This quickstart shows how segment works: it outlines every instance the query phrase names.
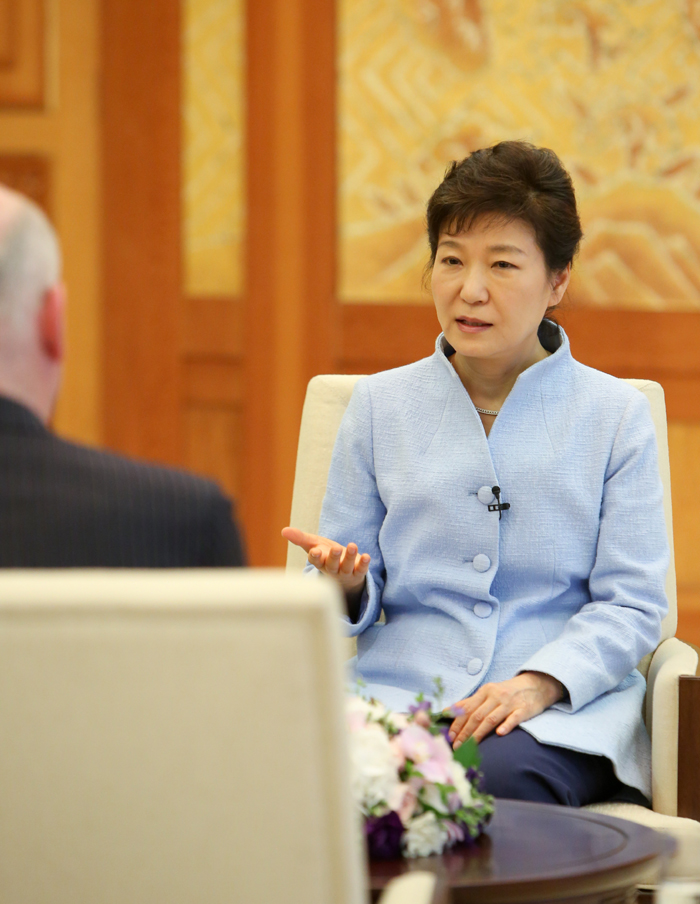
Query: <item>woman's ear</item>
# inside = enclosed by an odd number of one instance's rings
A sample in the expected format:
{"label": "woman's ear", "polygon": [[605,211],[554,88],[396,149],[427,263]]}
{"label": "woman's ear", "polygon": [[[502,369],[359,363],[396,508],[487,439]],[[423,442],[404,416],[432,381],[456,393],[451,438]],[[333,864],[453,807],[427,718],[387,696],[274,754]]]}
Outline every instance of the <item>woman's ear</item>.
{"label": "woman's ear", "polygon": [[43,352],[52,362],[61,363],[65,353],[65,316],[66,292],[64,284],[58,284],[44,293],[38,315],[38,323],[39,339]]}
{"label": "woman's ear", "polygon": [[553,274],[552,287],[552,296],[549,302],[550,307],[558,305],[562,299],[568,286],[571,276],[571,263],[568,263],[564,269]]}

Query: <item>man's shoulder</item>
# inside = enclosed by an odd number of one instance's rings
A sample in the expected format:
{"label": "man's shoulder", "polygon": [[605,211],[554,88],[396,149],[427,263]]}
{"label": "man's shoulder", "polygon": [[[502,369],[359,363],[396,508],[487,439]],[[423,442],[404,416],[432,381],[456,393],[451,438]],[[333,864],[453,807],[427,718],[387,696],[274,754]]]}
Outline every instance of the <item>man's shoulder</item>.
{"label": "man's shoulder", "polygon": [[83,445],[54,435],[47,451],[59,466],[74,472],[82,472],[89,482],[98,481],[105,488],[111,487],[117,491],[137,487],[140,494],[184,496],[184,495],[208,498],[221,496],[222,492],[214,481],[191,473],[176,467],[151,463],[114,452]]}
{"label": "man's shoulder", "polygon": [[176,468],[149,463],[63,439],[35,422],[0,424],[0,470],[5,478],[0,484],[0,565],[31,567],[218,567],[244,564],[245,558],[232,502],[213,481]]}

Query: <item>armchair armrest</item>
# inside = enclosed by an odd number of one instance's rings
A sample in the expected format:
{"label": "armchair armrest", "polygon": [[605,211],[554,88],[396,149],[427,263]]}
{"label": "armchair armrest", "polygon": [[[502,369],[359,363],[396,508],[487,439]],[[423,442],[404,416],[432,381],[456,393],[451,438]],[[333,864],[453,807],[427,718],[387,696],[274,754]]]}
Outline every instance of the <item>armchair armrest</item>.
{"label": "armchair armrest", "polygon": [[447,904],[448,900],[446,886],[435,873],[424,871],[417,871],[404,874],[389,882],[379,899],[379,904]]}
{"label": "armchair armrest", "polygon": [[[652,784],[653,808],[656,812],[674,816],[679,815],[678,802],[682,793],[685,800],[686,792],[681,790],[679,782],[679,684],[681,676],[695,676],[698,665],[698,654],[695,649],[675,638],[670,638],[660,644],[653,657],[647,679],[647,724],[652,738]],[[683,774],[683,782],[688,780],[686,769]]]}

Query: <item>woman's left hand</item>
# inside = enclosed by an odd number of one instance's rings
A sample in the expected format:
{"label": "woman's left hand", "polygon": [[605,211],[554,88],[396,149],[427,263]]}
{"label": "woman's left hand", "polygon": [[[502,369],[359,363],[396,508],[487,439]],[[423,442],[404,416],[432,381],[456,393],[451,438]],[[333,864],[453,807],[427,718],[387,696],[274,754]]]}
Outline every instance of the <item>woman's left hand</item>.
{"label": "woman's left hand", "polygon": [[449,735],[455,749],[465,740],[471,736],[478,742],[494,730],[500,735],[505,735],[521,723],[539,714],[564,696],[564,687],[558,680],[549,675],[538,672],[524,672],[514,678],[502,682],[486,684],[470,697],[460,701],[454,706],[463,709],[464,714],[457,717],[450,726]]}

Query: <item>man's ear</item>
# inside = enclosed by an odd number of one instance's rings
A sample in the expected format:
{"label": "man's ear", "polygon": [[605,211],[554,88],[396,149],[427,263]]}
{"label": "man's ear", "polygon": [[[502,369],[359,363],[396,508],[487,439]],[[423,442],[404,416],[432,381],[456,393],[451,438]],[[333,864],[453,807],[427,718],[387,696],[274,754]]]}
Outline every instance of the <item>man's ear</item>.
{"label": "man's ear", "polygon": [[65,316],[66,292],[64,284],[59,284],[45,291],[38,314],[38,322],[39,338],[42,350],[52,362],[61,363],[65,353]]}

